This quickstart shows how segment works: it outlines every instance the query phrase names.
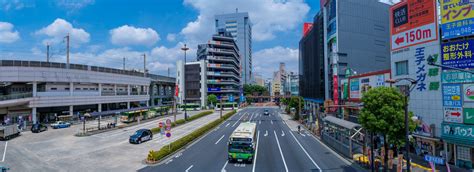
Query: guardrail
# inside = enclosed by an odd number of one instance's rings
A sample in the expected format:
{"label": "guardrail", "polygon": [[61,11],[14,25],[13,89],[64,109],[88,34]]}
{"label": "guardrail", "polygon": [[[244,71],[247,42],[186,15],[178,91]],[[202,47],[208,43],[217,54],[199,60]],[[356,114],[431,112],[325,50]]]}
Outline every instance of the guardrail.
{"label": "guardrail", "polygon": [[28,98],[33,96],[32,92],[28,92],[24,93],[11,94],[7,95],[0,95],[0,101],[10,100],[15,99]]}

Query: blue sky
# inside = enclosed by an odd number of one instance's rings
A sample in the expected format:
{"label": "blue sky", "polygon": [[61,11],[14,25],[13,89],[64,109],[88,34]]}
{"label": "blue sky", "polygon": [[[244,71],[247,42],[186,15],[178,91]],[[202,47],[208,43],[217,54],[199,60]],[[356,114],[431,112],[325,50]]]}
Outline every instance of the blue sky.
{"label": "blue sky", "polygon": [[315,0],[243,0],[239,1],[229,0],[138,0],[134,1],[116,0],[52,0],[48,1],[20,0],[0,0],[0,59],[35,60],[45,60],[46,44],[51,44],[52,61],[65,62],[65,44],[63,40],[67,33],[71,33],[71,63],[106,66],[110,67],[121,68],[123,56],[127,59],[126,65],[128,69],[141,69],[142,54],[147,54],[148,62],[147,66],[153,73],[166,74],[169,67],[173,76],[176,62],[183,58],[183,53],[178,50],[185,42],[192,48],[189,52],[190,59],[194,59],[197,44],[206,42],[214,32],[213,23],[213,15],[234,12],[236,7],[241,12],[249,12],[250,18],[253,24],[253,46],[254,70],[266,77],[271,77],[271,73],[278,68],[279,61],[287,63],[288,70],[297,72],[298,58],[298,43],[301,36],[303,22],[311,22],[313,17],[319,10],[319,1]]}

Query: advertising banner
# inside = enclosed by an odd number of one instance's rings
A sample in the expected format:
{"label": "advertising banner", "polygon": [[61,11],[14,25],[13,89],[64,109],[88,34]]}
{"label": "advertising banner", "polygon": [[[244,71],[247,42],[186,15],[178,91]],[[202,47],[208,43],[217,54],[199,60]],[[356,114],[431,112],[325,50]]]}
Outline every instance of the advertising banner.
{"label": "advertising banner", "polygon": [[462,123],[463,121],[463,115],[462,108],[460,107],[445,107],[444,110],[444,120],[445,122]]}
{"label": "advertising banner", "polygon": [[443,102],[443,106],[456,107],[462,107],[461,87],[461,85],[459,84],[443,84],[442,88]]}
{"label": "advertising banner", "polygon": [[303,30],[303,36],[306,36],[308,31],[310,31],[313,25],[313,23],[304,23]]}
{"label": "advertising banner", "polygon": [[442,134],[441,136],[443,140],[454,140],[458,143],[462,143],[470,145],[474,142],[474,132],[473,134],[474,129],[474,125],[467,125],[451,123],[442,123]]}
{"label": "advertising banner", "polygon": [[474,124],[474,108],[464,108],[463,115],[463,120],[465,121],[462,121],[466,124]]}
{"label": "advertising banner", "polygon": [[359,79],[357,78],[353,79],[351,79],[350,82],[350,98],[360,98],[360,94]]}
{"label": "advertising banner", "polygon": [[442,39],[446,39],[469,35],[474,34],[474,12],[473,8],[474,2],[469,0],[440,0],[441,14],[441,23]]}
{"label": "advertising banner", "polygon": [[392,51],[411,46],[436,40],[438,39],[438,29],[436,13],[436,0],[407,0],[394,5],[390,9],[390,18],[391,40],[391,49]]}
{"label": "advertising banner", "polygon": [[459,68],[473,68],[474,66],[474,61],[472,53],[473,53],[474,49],[474,40],[469,40],[465,41],[459,41],[446,43],[442,43],[441,49],[442,55],[442,64],[447,66]]}
{"label": "advertising banner", "polygon": [[474,84],[464,84],[463,87],[463,101],[466,102],[474,102]]}
{"label": "advertising banner", "polygon": [[443,72],[442,75],[442,82],[445,83],[465,83],[474,82],[474,74],[469,73],[460,71],[451,71],[447,72]]}

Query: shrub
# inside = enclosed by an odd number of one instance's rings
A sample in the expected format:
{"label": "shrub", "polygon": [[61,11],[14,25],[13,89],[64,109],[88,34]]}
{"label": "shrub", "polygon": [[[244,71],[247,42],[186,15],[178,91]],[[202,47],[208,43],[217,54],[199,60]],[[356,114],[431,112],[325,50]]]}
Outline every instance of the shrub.
{"label": "shrub", "polygon": [[155,151],[151,150],[147,156],[147,160],[152,161],[158,161],[178,150],[180,149],[197,138],[201,136],[227,119],[237,112],[234,109],[233,111],[226,113],[223,117],[216,120],[204,126],[185,136],[171,143],[171,146],[166,146],[162,147],[159,151]]}

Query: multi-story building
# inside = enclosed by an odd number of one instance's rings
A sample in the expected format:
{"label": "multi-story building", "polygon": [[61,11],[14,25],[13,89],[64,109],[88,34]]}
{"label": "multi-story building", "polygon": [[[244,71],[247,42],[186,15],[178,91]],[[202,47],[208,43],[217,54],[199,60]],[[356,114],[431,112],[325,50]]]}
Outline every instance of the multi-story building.
{"label": "multi-story building", "polygon": [[27,121],[27,123],[45,122],[52,121],[63,118],[75,118],[79,114],[83,114],[87,112],[96,112],[142,106],[150,106],[150,86],[160,88],[164,90],[160,97],[153,95],[154,99],[151,102],[155,105],[169,102],[173,95],[171,90],[174,90],[174,79],[172,78],[155,75],[150,75],[147,76],[140,72],[93,66],[74,64],[70,64],[50,62],[1,60],[0,63],[0,119],[7,123],[15,123],[19,121]]}
{"label": "multi-story building", "polygon": [[241,56],[240,64],[242,72],[241,73],[241,77],[242,79],[241,84],[249,84],[253,81],[252,46],[252,25],[249,16],[247,12],[241,13],[237,12],[235,13],[221,14],[215,16],[215,23],[216,31],[223,28],[224,29],[231,34],[235,41],[238,47],[240,56]]}
{"label": "multi-story building", "polygon": [[341,90],[338,85],[341,79],[346,78],[345,73],[345,69],[350,68],[359,73],[363,73],[386,69],[390,67],[390,53],[389,44],[390,40],[389,31],[389,5],[380,2],[376,0],[328,0],[322,1],[321,10],[314,18],[313,26],[300,41],[300,55],[301,95],[306,99],[307,103],[311,103],[315,105],[331,98],[335,103],[339,99]]}
{"label": "multi-story building", "polygon": [[264,81],[263,76],[259,74],[255,74],[254,76],[255,84],[257,85],[264,86],[265,84],[265,79]]}
{"label": "multi-story building", "polygon": [[[179,88],[185,88],[185,92],[181,92],[178,97],[182,103],[183,97],[185,97],[187,103],[195,103],[200,104],[201,107],[207,106],[207,96],[211,94],[215,94],[220,101],[220,99],[229,104],[235,104],[239,96],[241,86],[240,83],[240,69],[239,65],[240,61],[239,50],[235,42],[230,33],[222,29],[220,29],[218,33],[212,36],[212,39],[205,44],[198,45],[197,56],[197,61],[184,64],[180,61],[178,61],[177,66],[178,73],[177,82],[179,84]],[[186,80],[186,85],[184,86],[182,80]],[[181,71],[185,71],[185,75],[183,76]]]}
{"label": "multi-story building", "polygon": [[288,89],[287,90],[287,94],[289,94],[293,96],[298,96],[299,94],[299,75],[295,74],[292,72],[290,72],[287,77],[287,84],[286,84]]}

